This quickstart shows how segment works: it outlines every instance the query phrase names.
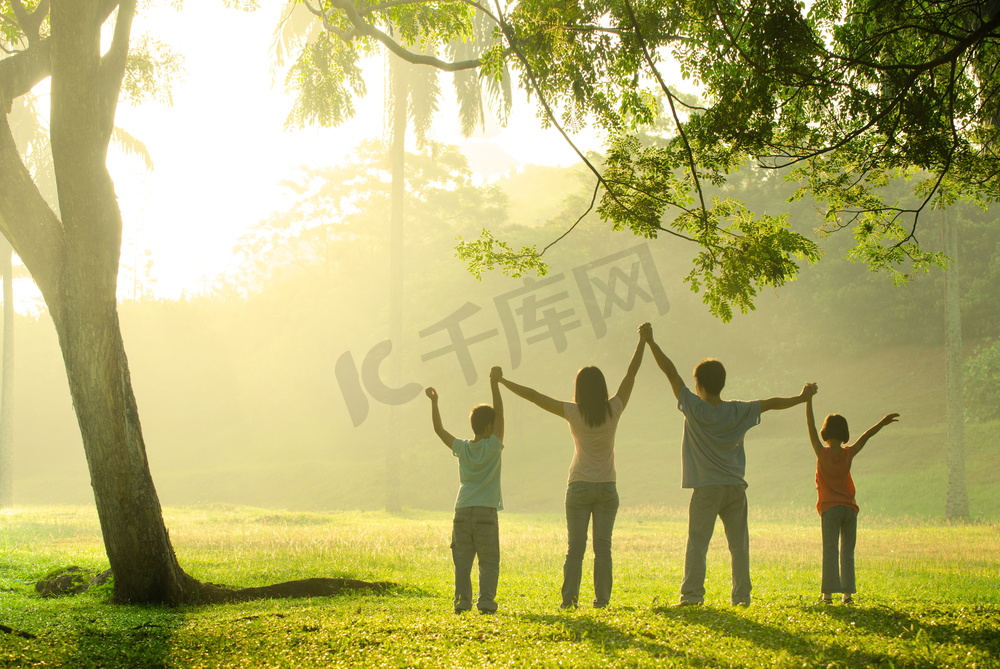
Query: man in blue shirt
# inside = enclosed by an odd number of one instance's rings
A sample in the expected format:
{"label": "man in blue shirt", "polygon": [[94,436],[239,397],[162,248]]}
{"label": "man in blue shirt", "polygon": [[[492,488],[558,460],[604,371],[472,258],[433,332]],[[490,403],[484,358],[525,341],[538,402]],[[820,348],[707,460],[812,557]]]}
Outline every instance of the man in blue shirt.
{"label": "man in blue shirt", "polygon": [[475,437],[470,441],[457,439],[443,428],[438,405],[438,395],[434,388],[428,387],[425,392],[431,401],[434,431],[458,459],[461,485],[456,501],[451,547],[455,569],[455,584],[454,607],[456,614],[472,609],[471,571],[474,559],[478,556],[479,570],[479,595],[477,607],[482,614],[493,614],[497,611],[496,594],[500,561],[498,527],[498,511],[502,510],[501,473],[504,427],[503,403],[499,388],[502,371],[500,367],[492,367],[490,374],[493,406],[482,404],[473,408],[469,418]]}
{"label": "man in blue shirt", "polygon": [[680,606],[704,603],[707,552],[717,517],[722,519],[732,560],[732,585],[731,600],[734,605],[748,606],[751,601],[751,584],[749,570],[749,537],[747,519],[744,434],[759,423],[762,412],[786,409],[804,402],[816,392],[816,384],[806,384],[799,396],[748,401],[723,401],[720,396],[726,381],[725,367],[718,360],[706,359],[695,368],[696,394],[689,391],[672,362],[652,339],[651,325],[647,341],[655,360],[668,379],[685,419],[682,446],[682,487],[693,489],[689,510],[689,528]]}

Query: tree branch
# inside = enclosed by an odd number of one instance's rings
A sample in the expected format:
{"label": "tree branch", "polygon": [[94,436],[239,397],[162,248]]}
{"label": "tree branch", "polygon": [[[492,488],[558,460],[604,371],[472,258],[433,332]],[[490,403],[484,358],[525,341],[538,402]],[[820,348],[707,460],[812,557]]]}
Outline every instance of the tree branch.
{"label": "tree branch", "polygon": [[110,47],[101,59],[101,84],[104,101],[103,107],[106,111],[105,117],[101,119],[102,129],[109,142],[114,126],[114,119],[127,63],[131,25],[136,11],[136,0],[123,0],[119,5],[112,42]]}
{"label": "tree branch", "polygon": [[11,0],[11,5],[18,22],[19,27],[27,39],[29,46],[37,44],[40,40],[39,30],[41,24],[48,12],[49,0],[41,0],[35,10],[29,13],[25,8],[21,0]]}
{"label": "tree branch", "polygon": [[[411,64],[432,66],[443,71],[454,72],[478,68],[483,64],[479,59],[452,62],[443,61],[435,57],[414,53],[409,51],[385,33],[367,22],[354,5],[351,0],[332,0],[331,6],[343,12],[350,22],[356,34],[372,38],[386,46],[392,53]],[[327,15],[323,9],[314,7],[308,0],[304,0],[305,6],[315,15],[323,20],[324,28],[346,41],[350,41],[353,35],[348,35],[343,31],[330,23]]]}
{"label": "tree branch", "polygon": [[29,92],[32,88],[51,74],[50,50],[51,38],[47,38],[12,56],[0,60],[0,101],[6,114],[10,112],[13,99]]}
{"label": "tree branch", "polygon": [[486,7],[475,0],[461,0],[463,3],[475,8],[494,21],[497,26],[501,25],[499,19]]}
{"label": "tree branch", "polygon": [[0,123],[0,184],[0,229],[29,271],[45,297],[55,299],[58,293],[55,285],[65,257],[65,242],[62,224],[43,198],[18,153],[7,119],[5,114]]}
{"label": "tree branch", "polygon": [[544,247],[537,255],[539,257],[543,256],[548,249],[560,241],[572,232],[582,220],[587,215],[592,211],[601,185],[600,180],[596,180],[594,189],[590,203],[588,207],[577,219],[570,228],[557,238]]}
{"label": "tree branch", "polygon": [[366,15],[370,13],[394,8],[395,7],[416,4],[425,4],[428,0],[395,0],[393,1],[380,3],[375,5],[366,6],[359,11],[359,15]]}
{"label": "tree branch", "polygon": [[[604,186],[607,193],[623,210],[632,213],[631,208],[619,199],[613,188],[610,188],[608,183],[603,176],[572,140],[557,119],[535,76],[532,68],[525,55],[516,44],[516,38],[511,27],[505,20],[498,0],[493,0],[497,5],[497,15],[500,21],[499,25],[506,38],[511,49],[523,66],[531,87],[538,97],[548,119],[586,166],[596,177],[599,184]],[[652,227],[690,241],[695,241],[672,230],[663,228],[658,221],[652,222],[647,221]]]}
{"label": "tree branch", "polygon": [[707,209],[694,155],[689,141],[679,118],[674,102],[674,96],[665,82],[652,60],[641,32],[630,0],[623,0],[628,11],[635,35],[647,63],[665,94],[669,104],[676,128],[683,144],[689,165],[689,170],[692,176],[701,207],[700,211],[703,224],[707,230],[709,226]]}
{"label": "tree branch", "polygon": [[876,71],[884,72],[902,70],[914,71],[920,73],[933,69],[939,66],[955,60],[966,50],[970,47],[989,36],[1000,27],[1000,11],[987,22],[982,24],[974,31],[968,34],[966,38],[959,41],[952,49],[933,60],[920,64],[904,63],[892,65],[883,65],[873,62],[854,59],[831,52],[827,52],[830,57],[838,60],[848,65],[871,68]]}

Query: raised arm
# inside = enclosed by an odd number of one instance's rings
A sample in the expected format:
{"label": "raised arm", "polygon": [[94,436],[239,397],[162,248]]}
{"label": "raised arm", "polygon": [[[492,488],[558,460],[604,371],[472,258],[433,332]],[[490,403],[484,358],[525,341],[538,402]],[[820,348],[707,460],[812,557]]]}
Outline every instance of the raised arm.
{"label": "raised arm", "polygon": [[502,443],[504,436],[504,413],[503,402],[499,386],[499,383],[502,378],[502,369],[498,366],[492,366],[490,373],[490,378],[493,406],[495,413],[493,425],[493,433]]}
{"label": "raised arm", "polygon": [[431,399],[432,415],[432,420],[434,431],[450,450],[455,438],[443,428],[438,405],[438,395],[436,390],[432,386],[425,389],[425,394]]}
{"label": "raised arm", "polygon": [[876,434],[885,426],[891,423],[898,421],[899,414],[893,413],[887,415],[875,425],[870,428],[863,434],[857,440],[852,446],[855,456],[859,453],[870,438]]}
{"label": "raised arm", "polygon": [[506,387],[516,395],[533,403],[543,409],[560,417],[564,418],[563,402],[554,399],[544,395],[531,388],[517,384],[505,378],[500,378],[499,383]]}
{"label": "raised arm", "polygon": [[790,408],[807,401],[807,400],[817,393],[817,385],[813,383],[804,385],[800,395],[793,397],[777,397],[759,400],[761,413],[771,410],[782,410]]}
{"label": "raised arm", "polygon": [[654,359],[661,370],[667,376],[673,391],[675,398],[679,398],[680,392],[685,385],[674,364],[662,351],[658,345],[653,340],[652,328],[648,324],[644,324],[646,331],[646,340],[653,355]]}
{"label": "raised arm", "polygon": [[639,327],[639,339],[635,350],[633,354],[626,372],[618,388],[616,395],[621,401],[623,409],[627,404],[634,386],[635,377],[641,365],[646,344],[647,334],[651,329],[648,323],[645,323]]}
{"label": "raised arm", "polygon": [[806,414],[807,424],[811,445],[818,458],[823,450],[823,445],[816,428],[813,409],[812,396],[806,400]]}

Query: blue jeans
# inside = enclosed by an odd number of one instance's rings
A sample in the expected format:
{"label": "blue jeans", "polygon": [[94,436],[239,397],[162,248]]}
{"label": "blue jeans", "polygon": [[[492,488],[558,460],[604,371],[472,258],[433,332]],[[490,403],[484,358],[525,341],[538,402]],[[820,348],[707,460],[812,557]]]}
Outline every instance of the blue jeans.
{"label": "blue jeans", "polygon": [[455,569],[455,584],[454,607],[456,612],[470,610],[472,606],[472,595],[471,572],[474,560],[478,555],[479,573],[479,595],[477,607],[480,611],[493,612],[497,610],[496,595],[499,574],[500,558],[497,508],[476,506],[455,509],[451,547]]}
{"label": "blue jeans", "polygon": [[857,513],[853,508],[842,506],[835,506],[821,514],[823,547],[822,579],[821,590],[823,594],[838,593],[852,594],[856,592],[854,557],[857,533]]}
{"label": "blue jeans", "polygon": [[747,502],[744,485],[702,486],[693,490],[689,508],[689,529],[685,563],[684,579],[681,588],[681,602],[703,603],[705,592],[706,560],[717,517],[722,519],[732,560],[732,585],[731,600],[733,604],[750,605],[751,584],[749,570],[749,539],[747,517]]}
{"label": "blue jeans", "polygon": [[582,563],[586,551],[588,528],[593,517],[594,582],[595,596],[593,607],[598,608],[608,606],[613,583],[611,547],[613,529],[619,503],[615,482],[577,482],[569,483],[566,494],[565,504],[568,535],[568,547],[563,571],[562,608],[575,607],[578,603],[582,577]]}

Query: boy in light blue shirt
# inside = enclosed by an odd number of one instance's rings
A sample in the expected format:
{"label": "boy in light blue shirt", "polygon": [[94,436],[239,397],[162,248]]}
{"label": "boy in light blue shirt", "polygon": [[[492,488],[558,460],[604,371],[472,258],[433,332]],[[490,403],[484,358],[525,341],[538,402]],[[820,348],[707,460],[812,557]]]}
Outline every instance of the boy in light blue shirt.
{"label": "boy in light blue shirt", "polygon": [[498,524],[498,511],[502,509],[501,472],[504,426],[503,406],[499,386],[502,371],[500,367],[492,367],[490,374],[493,406],[482,404],[473,408],[469,418],[475,437],[470,441],[457,439],[443,428],[438,405],[438,394],[434,388],[428,387],[425,392],[431,401],[433,425],[435,432],[458,460],[461,485],[456,501],[451,547],[455,569],[454,611],[458,614],[472,609],[471,571],[474,559],[478,556],[479,570],[479,595],[477,607],[481,614],[493,614],[497,611],[496,594],[500,562]]}

